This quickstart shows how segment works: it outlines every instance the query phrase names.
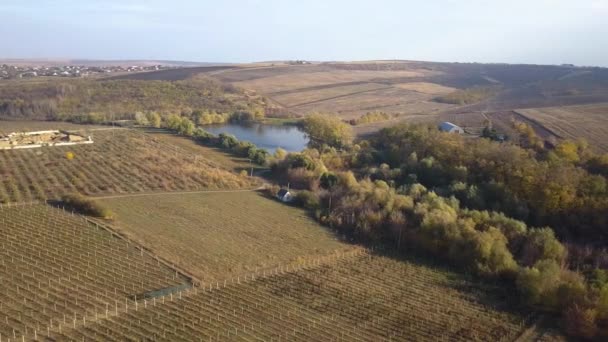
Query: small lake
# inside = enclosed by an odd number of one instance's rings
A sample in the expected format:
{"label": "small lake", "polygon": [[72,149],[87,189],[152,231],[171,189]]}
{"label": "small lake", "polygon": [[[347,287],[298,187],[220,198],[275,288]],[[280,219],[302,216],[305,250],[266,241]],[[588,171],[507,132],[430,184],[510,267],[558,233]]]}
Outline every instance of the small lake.
{"label": "small lake", "polygon": [[248,141],[254,144],[259,148],[263,148],[272,153],[279,147],[289,152],[298,152],[306,148],[309,141],[305,134],[298,127],[289,125],[275,125],[255,123],[249,124],[234,124],[208,125],[201,127],[205,130],[215,135],[222,133],[234,135],[239,141]]}

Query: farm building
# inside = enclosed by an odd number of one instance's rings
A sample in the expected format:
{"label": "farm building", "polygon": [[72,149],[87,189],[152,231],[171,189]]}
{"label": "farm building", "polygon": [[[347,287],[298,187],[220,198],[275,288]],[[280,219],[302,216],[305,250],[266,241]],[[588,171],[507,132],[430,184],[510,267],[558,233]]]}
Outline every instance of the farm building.
{"label": "farm building", "polygon": [[277,198],[283,202],[287,203],[292,201],[293,199],[293,197],[289,190],[285,189],[281,189],[277,194]]}
{"label": "farm building", "polygon": [[439,130],[443,132],[454,133],[463,134],[464,132],[463,128],[460,127],[452,123],[448,122],[442,122],[438,127]]}
{"label": "farm building", "polygon": [[91,137],[86,137],[78,134],[56,130],[50,130],[46,131],[41,131],[18,133],[11,133],[5,136],[0,136],[0,149],[10,149],[33,148],[45,146],[58,146],[82,144],[88,144],[93,143]]}

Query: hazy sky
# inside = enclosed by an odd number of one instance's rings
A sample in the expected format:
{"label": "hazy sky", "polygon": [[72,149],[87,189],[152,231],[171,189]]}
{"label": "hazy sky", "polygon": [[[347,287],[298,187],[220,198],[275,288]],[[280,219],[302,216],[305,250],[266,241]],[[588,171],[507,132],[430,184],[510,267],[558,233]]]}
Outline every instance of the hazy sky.
{"label": "hazy sky", "polygon": [[608,66],[608,0],[308,0],[4,0],[0,0],[0,58],[160,59],[223,62],[239,62],[292,59],[327,60],[400,59],[442,61],[462,61],[594,65]]}

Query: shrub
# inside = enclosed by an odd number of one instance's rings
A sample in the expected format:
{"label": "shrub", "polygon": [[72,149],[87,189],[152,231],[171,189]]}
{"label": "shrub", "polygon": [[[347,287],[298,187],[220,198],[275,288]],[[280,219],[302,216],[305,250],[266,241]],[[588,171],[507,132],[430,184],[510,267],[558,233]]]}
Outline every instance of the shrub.
{"label": "shrub", "polygon": [[378,122],[386,121],[390,119],[390,115],[384,112],[376,111],[374,112],[369,112],[356,119],[352,120],[351,119],[351,124],[356,125],[371,123]]}
{"label": "shrub", "polygon": [[497,94],[500,89],[499,87],[474,87],[471,88],[460,90],[441,96],[437,97],[434,99],[436,102],[462,105],[474,103],[478,102],[493,96]]}
{"label": "shrub", "polygon": [[305,190],[302,190],[297,193],[295,198],[296,200],[296,204],[297,204],[307,209],[311,210],[315,210],[319,208],[320,208],[320,201],[318,196],[313,192]]}
{"label": "shrub", "polygon": [[91,199],[85,197],[79,194],[68,194],[63,196],[62,196],[61,200],[64,204],[73,209],[83,214],[97,217],[107,219],[113,219],[113,213],[108,209],[104,207],[100,204]]}

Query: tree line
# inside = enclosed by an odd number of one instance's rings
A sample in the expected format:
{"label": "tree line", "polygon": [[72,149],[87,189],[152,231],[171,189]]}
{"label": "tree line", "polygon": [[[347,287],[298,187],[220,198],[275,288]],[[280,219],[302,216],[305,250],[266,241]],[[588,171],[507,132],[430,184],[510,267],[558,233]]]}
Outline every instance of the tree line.
{"label": "tree line", "polygon": [[274,174],[298,188],[297,203],[310,210],[319,221],[364,240],[391,244],[400,249],[414,249],[438,257],[484,277],[503,280],[517,288],[522,302],[539,310],[561,313],[567,332],[574,336],[599,339],[608,337],[608,254],[604,248],[607,235],[608,191],[606,185],[608,156],[594,154],[584,141],[563,141],[552,147],[543,147],[526,127],[520,125],[521,137],[516,137],[520,144],[494,142],[488,139],[467,139],[458,135],[439,132],[435,127],[401,125],[383,130],[373,139],[352,144],[338,120],[313,118],[314,124],[303,125],[310,135],[323,138],[312,140],[310,148],[300,153],[276,155],[269,161]]}

